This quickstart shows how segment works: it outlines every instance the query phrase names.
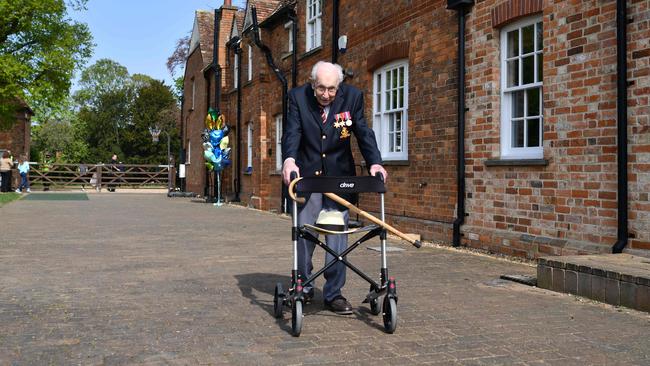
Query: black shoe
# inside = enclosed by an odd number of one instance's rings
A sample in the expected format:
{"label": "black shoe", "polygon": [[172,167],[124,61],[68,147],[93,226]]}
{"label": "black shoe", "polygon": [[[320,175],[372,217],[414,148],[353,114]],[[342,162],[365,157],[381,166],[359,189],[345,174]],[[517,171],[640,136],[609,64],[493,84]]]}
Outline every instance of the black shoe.
{"label": "black shoe", "polygon": [[342,315],[347,315],[352,314],[352,306],[343,296],[339,296],[331,301],[324,301],[325,308],[337,314]]}

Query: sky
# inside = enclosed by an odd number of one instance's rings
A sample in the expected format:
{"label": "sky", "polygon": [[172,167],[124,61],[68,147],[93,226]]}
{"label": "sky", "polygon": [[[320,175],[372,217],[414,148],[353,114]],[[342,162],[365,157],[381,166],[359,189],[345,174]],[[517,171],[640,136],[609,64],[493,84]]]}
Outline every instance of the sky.
{"label": "sky", "polygon": [[[223,0],[89,0],[85,10],[80,12],[70,11],[71,18],[89,25],[95,45],[93,56],[85,66],[93,65],[98,59],[109,58],[126,67],[130,74],[145,74],[160,80],[164,80],[167,85],[173,85],[171,76],[166,67],[167,58],[173,53],[178,39],[190,34],[193,26],[195,10],[213,10],[223,5]],[[232,4],[244,8],[245,0],[235,1]],[[176,75],[182,75],[182,70],[177,70]]]}

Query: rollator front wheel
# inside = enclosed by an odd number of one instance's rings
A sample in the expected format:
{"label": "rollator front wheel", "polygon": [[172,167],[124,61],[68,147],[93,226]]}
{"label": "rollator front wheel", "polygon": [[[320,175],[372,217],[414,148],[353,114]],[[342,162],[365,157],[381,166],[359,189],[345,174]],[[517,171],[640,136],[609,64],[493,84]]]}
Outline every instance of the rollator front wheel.
{"label": "rollator front wheel", "polygon": [[303,314],[302,305],[302,301],[294,301],[292,307],[292,335],[296,337],[300,336],[302,326]]}
{"label": "rollator front wheel", "polygon": [[385,296],[383,303],[383,318],[385,331],[390,334],[394,333],[397,323],[397,308],[395,299],[388,296]]}
{"label": "rollator front wheel", "polygon": [[281,283],[277,283],[275,288],[274,297],[274,314],[275,318],[282,318],[283,314],[283,309],[284,293],[283,288]]}

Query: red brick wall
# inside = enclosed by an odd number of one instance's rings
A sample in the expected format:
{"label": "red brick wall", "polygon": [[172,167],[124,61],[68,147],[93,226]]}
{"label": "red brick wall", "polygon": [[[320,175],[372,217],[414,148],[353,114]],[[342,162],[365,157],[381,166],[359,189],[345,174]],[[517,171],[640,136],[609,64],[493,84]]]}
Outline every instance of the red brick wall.
{"label": "red brick wall", "polygon": [[[186,164],[186,190],[202,195],[204,194],[205,178],[205,168],[203,154],[201,134],[204,127],[204,120],[208,109],[207,100],[207,83],[202,71],[204,66],[199,46],[189,57],[186,66],[184,85],[185,104],[184,102],[185,133],[183,145],[185,149],[188,149],[188,140],[190,144],[189,158],[190,164]],[[192,82],[195,82],[194,107],[192,109]]]}
{"label": "red brick wall", "polygon": [[14,158],[17,159],[20,155],[25,154],[29,157],[30,152],[31,138],[30,134],[31,128],[31,123],[29,118],[25,119],[25,112],[22,111],[16,114],[16,122],[9,130],[5,131],[0,130],[0,149],[11,151]]}
{"label": "red brick wall", "polygon": [[[609,251],[616,240],[617,216],[616,127],[616,43],[615,2],[585,1],[570,2],[543,2],[544,45],[544,158],[549,160],[549,166],[510,167],[486,166],[485,159],[498,159],[500,154],[500,99],[499,28],[493,28],[491,12],[506,1],[483,1],[474,6],[468,21],[468,88],[467,92],[468,116],[467,152],[468,218],[464,229],[464,244],[498,252],[530,257],[548,254],[568,254]],[[635,198],[646,198],[633,183],[645,166],[631,163],[632,233],[644,237],[631,245],[640,248],[647,239],[647,234],[634,233],[635,228],[648,228],[648,218],[634,215],[634,207],[643,207]],[[647,37],[647,2],[638,2],[628,10],[642,22],[638,25],[631,24],[630,40],[635,34]],[[647,105],[638,104],[640,113],[632,107],[629,120],[633,126],[647,121]],[[646,90],[633,86],[628,94],[641,96],[628,103],[633,106],[647,98],[647,77],[645,77]],[[631,147],[631,161],[645,153],[643,160],[647,160],[647,142],[641,142],[639,147]],[[632,62],[629,76],[648,68],[646,58],[636,65]],[[631,141],[640,140],[631,127]],[[633,43],[631,49],[648,46]]]}
{"label": "red brick wall", "polygon": [[[466,39],[466,151],[467,219],[462,229],[464,245],[496,252],[532,258],[542,255],[608,252],[616,239],[616,60],[615,1],[486,0],[477,2],[468,13]],[[386,202],[387,220],[403,231],[421,233],[424,239],[449,243],[456,206],[456,153],[457,13],[445,9],[446,1],[393,1],[389,7],[379,0],[340,3],[340,35],[348,35],[348,52],[339,55],[339,63],[355,75],[346,81],[364,90],[366,97],[366,118],[372,126],[372,76],[375,69],[395,59],[409,58],[409,161],[386,165],[390,175]],[[500,158],[500,27],[533,13],[541,14],[544,27],[544,157],[549,163],[544,166],[486,166],[486,160]],[[628,49],[630,173],[630,225],[632,249],[650,249],[650,222],[648,194],[650,186],[650,136],[648,100],[650,65],[648,0],[629,2]],[[247,83],[247,39],[242,44],[242,169],[246,168],[246,122],[254,123],[254,159],[252,175],[242,175],[242,201],[262,210],[280,209],[280,178],[275,169],[275,115],[281,113],[281,87],[259,48],[254,48],[254,78]],[[305,83],[316,60],[331,60],[331,26],[332,2],[324,2],[322,47],[305,55],[305,1],[298,1],[298,85]],[[285,55],[287,36],[283,21],[263,31],[262,40],[272,50],[274,59],[290,82],[290,58]],[[222,106],[231,127],[236,125],[236,94],[232,86],[232,52],[224,66],[224,92]],[[361,207],[370,212],[379,210],[377,197],[362,196]],[[231,135],[234,174],[236,130]],[[363,159],[355,150],[357,164]],[[367,9],[373,9],[373,16],[367,16]]]}
{"label": "red brick wall", "polygon": [[627,28],[628,36],[628,80],[630,84],[628,88],[628,105],[629,164],[629,174],[630,182],[629,186],[630,208],[629,213],[631,238],[630,239],[630,249],[650,250],[650,102],[649,98],[650,92],[650,1],[645,1],[628,1],[628,17],[632,19]]}

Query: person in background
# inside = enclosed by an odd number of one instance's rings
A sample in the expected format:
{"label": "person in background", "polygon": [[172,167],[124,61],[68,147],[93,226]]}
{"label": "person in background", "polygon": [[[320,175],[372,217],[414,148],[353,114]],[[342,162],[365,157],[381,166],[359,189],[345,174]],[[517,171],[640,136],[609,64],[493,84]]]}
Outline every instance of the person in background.
{"label": "person in background", "polygon": [[[110,161],[110,165],[109,170],[113,172],[119,172],[120,170],[120,162],[119,162],[117,154],[113,154]],[[115,192],[116,190],[116,185],[114,182],[109,184],[107,190],[110,192]],[[115,177],[115,175],[112,176]]]}
{"label": "person in background", "polygon": [[29,184],[28,175],[30,169],[28,160],[24,154],[19,157],[17,170],[18,169],[21,178],[21,182],[16,192],[18,193],[22,193],[22,190],[26,188],[26,192],[30,193],[31,192]]}
{"label": "person in background", "polygon": [[1,179],[0,192],[9,192],[11,189],[11,169],[13,166],[13,162],[8,151],[4,151],[0,159],[0,171]]}
{"label": "person in background", "polygon": [[81,163],[78,168],[79,170],[81,184],[81,188],[85,193],[85,177],[88,172],[88,167],[83,163]]}

